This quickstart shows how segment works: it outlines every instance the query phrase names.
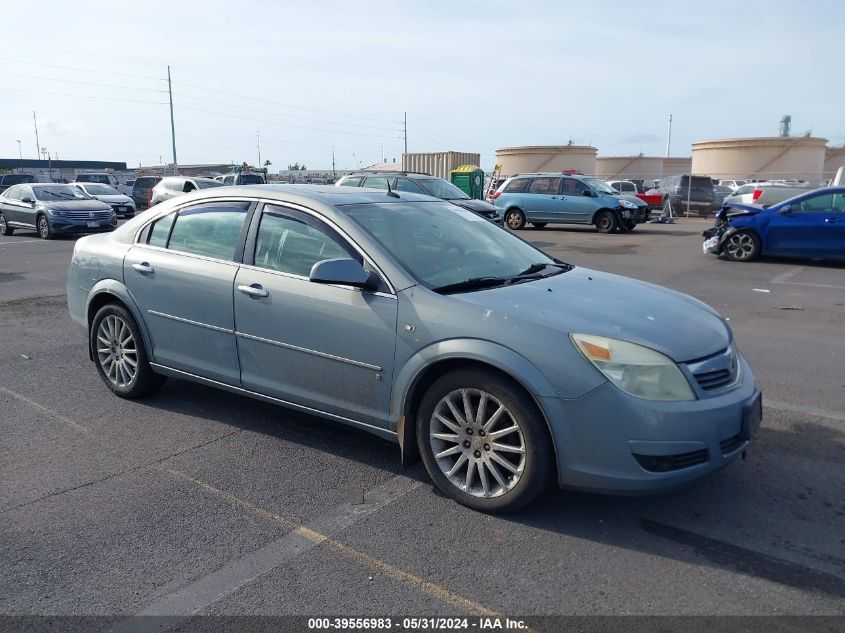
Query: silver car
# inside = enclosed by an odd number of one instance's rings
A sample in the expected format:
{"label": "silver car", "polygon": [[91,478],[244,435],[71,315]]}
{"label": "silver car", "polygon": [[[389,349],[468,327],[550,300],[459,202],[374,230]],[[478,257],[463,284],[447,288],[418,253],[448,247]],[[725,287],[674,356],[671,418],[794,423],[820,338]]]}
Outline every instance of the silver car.
{"label": "silver car", "polygon": [[98,183],[84,182],[74,182],[72,184],[87,194],[92,198],[106,203],[111,206],[115,213],[119,217],[133,217],[136,211],[136,205],[132,198],[122,193],[110,185],[106,185]]}
{"label": "silver car", "polygon": [[150,197],[150,207],[162,202],[178,196],[198,190],[218,187],[222,187],[223,183],[210,178],[174,176],[162,178],[153,188]]}
{"label": "silver car", "polygon": [[562,487],[609,492],[641,492],[672,488],[723,467],[745,451],[761,417],[761,395],[747,361],[738,350],[727,322],[702,302],[659,286],[562,263],[464,208],[414,193],[332,186],[263,185],[220,188],[187,194],[140,214],[109,235],[78,240],[67,279],[70,316],[88,335],[90,358],[107,387],[119,397],[134,398],[154,393],[168,377],[185,379],[336,420],[398,442],[404,463],[420,455],[435,484],[458,502],[486,512],[514,510],[533,500],[553,479]]}

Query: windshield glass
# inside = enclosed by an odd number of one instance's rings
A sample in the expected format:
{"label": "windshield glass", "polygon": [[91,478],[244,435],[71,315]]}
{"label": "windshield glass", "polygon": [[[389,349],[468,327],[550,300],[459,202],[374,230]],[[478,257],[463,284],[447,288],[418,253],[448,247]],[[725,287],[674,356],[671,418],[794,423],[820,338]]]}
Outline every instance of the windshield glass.
{"label": "windshield glass", "polygon": [[[433,288],[459,283],[466,280],[481,277],[511,277],[523,273],[534,264],[555,264],[554,259],[477,215],[454,205],[438,202],[399,202],[340,206],[344,212],[370,234],[423,285]],[[560,267],[548,272],[560,272]]]}
{"label": "windshield glass", "polygon": [[617,194],[620,192],[610,186],[606,183],[598,179],[594,178],[587,178],[582,180],[594,190],[602,193]]}
{"label": "windshield glass", "polygon": [[89,195],[121,195],[120,192],[111,186],[99,184],[86,184],[85,189]]}
{"label": "windshield glass", "polygon": [[197,186],[201,189],[217,187],[224,186],[224,183],[217,181],[213,180],[201,179],[196,179],[195,182]]}
{"label": "windshield glass", "polygon": [[434,197],[448,200],[455,199],[471,199],[464,192],[448,181],[439,179],[427,179],[414,181],[424,188],[428,193]]}
{"label": "windshield glass", "polygon": [[11,185],[25,183],[32,183],[36,182],[34,176],[30,175],[20,174],[13,174],[9,175],[2,176],[2,185]]}
{"label": "windshield glass", "polygon": [[239,184],[243,185],[254,184],[264,184],[264,179],[261,175],[255,174],[240,174],[239,179]]}
{"label": "windshield glass", "polygon": [[66,186],[33,186],[32,189],[36,199],[40,201],[60,201],[86,199],[91,199],[87,194],[75,186],[68,185]]}

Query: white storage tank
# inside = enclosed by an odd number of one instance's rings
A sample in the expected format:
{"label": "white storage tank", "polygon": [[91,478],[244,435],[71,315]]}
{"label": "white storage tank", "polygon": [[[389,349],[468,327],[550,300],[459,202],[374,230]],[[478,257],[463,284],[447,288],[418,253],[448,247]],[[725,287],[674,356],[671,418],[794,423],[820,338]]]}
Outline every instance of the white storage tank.
{"label": "white storage tank", "polygon": [[629,178],[644,179],[656,179],[663,176],[663,165],[664,159],[660,157],[649,157],[638,155],[624,157],[612,156],[596,158],[596,168],[595,175],[606,180],[624,180]]}
{"label": "white storage tank", "polygon": [[553,146],[528,146],[500,148],[496,150],[496,163],[502,166],[502,177],[520,173],[543,172],[557,172],[572,170],[585,174],[594,174],[596,169],[596,162],[597,148],[590,146],[568,145],[557,145]]}
{"label": "white storage tank", "polygon": [[825,152],[825,158],[823,179],[826,180],[833,178],[839,168],[845,165],[845,146],[839,147],[828,147]]}
{"label": "white storage tank", "polygon": [[667,157],[663,159],[662,176],[665,176],[679,174],[690,174],[692,171],[692,157]]}
{"label": "white storage tank", "polygon": [[442,152],[422,153],[407,153],[402,155],[402,170],[428,173],[450,181],[452,170],[459,166],[468,164],[475,165],[480,165],[481,158],[479,153],[472,153],[449,151]]}
{"label": "white storage tank", "polygon": [[729,139],[695,142],[692,146],[692,169],[693,173],[721,179],[745,178],[820,180],[824,171],[826,139],[806,136],[804,137],[762,137]]}

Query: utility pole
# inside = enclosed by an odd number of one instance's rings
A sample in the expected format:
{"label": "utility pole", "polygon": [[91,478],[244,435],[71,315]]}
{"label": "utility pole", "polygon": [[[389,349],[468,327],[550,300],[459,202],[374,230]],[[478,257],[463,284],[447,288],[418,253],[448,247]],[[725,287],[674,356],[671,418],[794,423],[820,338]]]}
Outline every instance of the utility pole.
{"label": "utility pole", "polygon": [[37,124],[37,120],[35,111],[33,111],[34,125],[35,129],[36,141],[36,145],[37,149],[36,154],[36,161],[38,158],[38,156],[40,152],[40,148],[41,148],[39,139],[38,134]]}
{"label": "utility pole", "polygon": [[257,136],[257,140],[258,162],[258,167],[261,168],[261,163],[260,142],[260,131],[256,131]]}
{"label": "utility pole", "polygon": [[408,151],[407,140],[407,112],[405,112],[404,115],[404,152],[406,155]]}
{"label": "utility pole", "polygon": [[171,80],[170,66],[168,64],[168,85],[171,126],[172,141],[173,167],[174,175],[178,175],[178,167],[176,151],[175,132],[175,127],[173,107],[172,87]]}
{"label": "utility pole", "polygon": [[672,114],[669,115],[668,126],[667,142],[666,151],[666,158],[670,157],[671,136],[672,130]]}
{"label": "utility pole", "polygon": [[335,160],[335,155],[333,143],[333,138],[331,142],[332,160],[332,177],[333,181],[336,181]]}
{"label": "utility pole", "polygon": [[19,139],[16,140],[19,146],[19,155],[21,163],[21,168],[23,168],[23,160],[22,155],[21,142],[23,142]]}

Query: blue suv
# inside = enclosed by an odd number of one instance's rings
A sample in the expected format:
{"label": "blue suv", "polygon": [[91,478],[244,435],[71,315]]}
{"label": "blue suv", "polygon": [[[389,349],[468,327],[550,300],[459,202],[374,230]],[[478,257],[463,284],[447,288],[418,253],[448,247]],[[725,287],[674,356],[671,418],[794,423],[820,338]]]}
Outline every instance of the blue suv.
{"label": "blue suv", "polygon": [[611,233],[617,230],[628,232],[634,229],[638,223],[645,222],[650,215],[647,204],[635,196],[622,195],[603,181],[593,177],[555,173],[518,174],[506,180],[493,196],[494,206],[503,212],[505,225],[512,230],[523,229],[527,222],[538,228],[555,223],[595,225],[599,232]]}

